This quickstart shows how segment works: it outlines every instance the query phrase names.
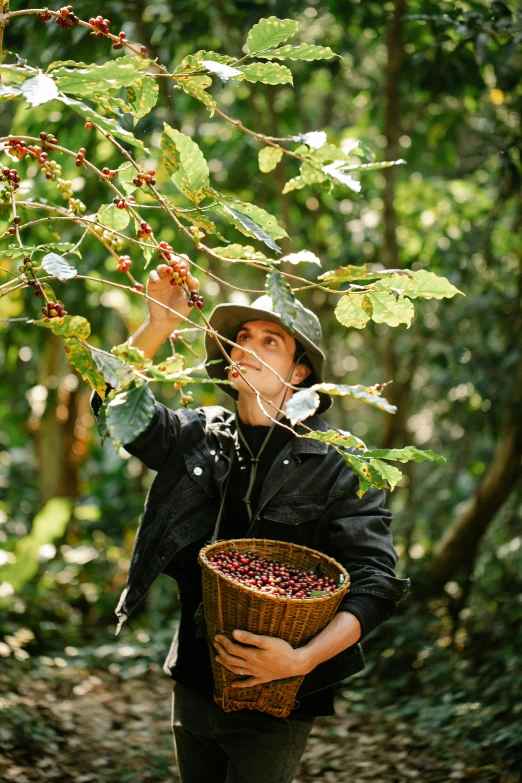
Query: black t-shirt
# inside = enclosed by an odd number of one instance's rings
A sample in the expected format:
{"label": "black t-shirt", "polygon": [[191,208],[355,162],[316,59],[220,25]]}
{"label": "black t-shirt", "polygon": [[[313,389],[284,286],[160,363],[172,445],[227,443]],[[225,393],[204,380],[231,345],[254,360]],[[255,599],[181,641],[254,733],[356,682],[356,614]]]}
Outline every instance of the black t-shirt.
{"label": "black t-shirt", "polygon": [[[170,672],[173,679],[211,698],[213,691],[213,680],[207,639],[198,635],[194,615],[202,600],[201,571],[198,562],[198,552],[209,540],[205,537],[182,549],[163,572],[176,574],[182,607],[179,631],[177,662]],[[247,492],[250,480],[251,454],[239,437],[227,490],[223,518],[220,525],[219,539],[243,538],[250,524],[247,508],[243,500]],[[351,596],[349,602],[344,601],[342,606],[358,618],[362,629],[362,638],[393,613],[394,605],[392,601],[372,596]],[[293,436],[292,432],[279,426],[275,426],[259,457],[255,481],[251,493],[251,507],[255,510],[264,481],[273,462],[282,449]],[[301,698],[291,714],[306,716],[333,715],[335,687],[333,686]],[[253,454],[257,455],[269,431],[270,427],[248,425],[241,423],[241,431]]]}

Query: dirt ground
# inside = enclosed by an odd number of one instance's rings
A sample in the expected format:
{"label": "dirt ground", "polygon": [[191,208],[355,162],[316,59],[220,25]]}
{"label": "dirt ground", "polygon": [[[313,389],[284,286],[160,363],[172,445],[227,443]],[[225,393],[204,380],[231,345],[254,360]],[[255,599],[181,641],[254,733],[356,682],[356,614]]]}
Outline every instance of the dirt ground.
{"label": "dirt ground", "polygon": [[[23,783],[50,781],[69,783],[179,783],[170,730],[171,683],[159,670],[124,679],[107,671],[63,670],[57,676],[51,673],[48,678],[24,676],[7,692],[7,682],[0,680],[0,781]],[[336,717],[317,719],[295,783],[323,782],[328,783],[403,783],[414,780],[429,783],[460,780],[516,783],[515,777],[503,773],[492,766],[475,767],[473,757],[460,748],[445,748],[444,758],[438,756],[411,726],[386,721],[375,709],[355,710],[349,700],[339,698]]]}

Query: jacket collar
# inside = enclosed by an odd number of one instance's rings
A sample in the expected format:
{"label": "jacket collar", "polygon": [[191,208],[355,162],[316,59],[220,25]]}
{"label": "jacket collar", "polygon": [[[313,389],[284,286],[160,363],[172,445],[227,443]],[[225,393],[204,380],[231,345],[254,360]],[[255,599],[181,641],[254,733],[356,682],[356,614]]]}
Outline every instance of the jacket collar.
{"label": "jacket collar", "polygon": [[[234,436],[233,431],[235,428],[235,417],[233,413],[226,411],[226,415],[217,416],[207,415],[207,428],[215,433],[222,447],[229,445]],[[292,453],[296,455],[299,454],[326,454],[328,450],[328,445],[322,441],[306,438],[294,438],[292,444]],[[299,435],[305,435],[310,430],[318,430],[324,432],[328,431],[328,426],[318,415],[314,415],[306,419],[306,427],[299,423],[295,428],[295,432]]]}

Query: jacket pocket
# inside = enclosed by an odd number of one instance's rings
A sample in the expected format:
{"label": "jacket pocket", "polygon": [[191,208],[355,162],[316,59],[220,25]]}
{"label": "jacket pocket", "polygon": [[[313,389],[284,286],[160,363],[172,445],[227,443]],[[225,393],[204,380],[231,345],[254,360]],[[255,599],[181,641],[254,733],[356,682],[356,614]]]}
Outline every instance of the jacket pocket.
{"label": "jacket pocket", "polygon": [[300,495],[294,497],[290,496],[270,501],[262,512],[262,517],[270,521],[290,525],[296,525],[318,519],[322,517],[324,513],[327,500],[317,496],[308,496]]}

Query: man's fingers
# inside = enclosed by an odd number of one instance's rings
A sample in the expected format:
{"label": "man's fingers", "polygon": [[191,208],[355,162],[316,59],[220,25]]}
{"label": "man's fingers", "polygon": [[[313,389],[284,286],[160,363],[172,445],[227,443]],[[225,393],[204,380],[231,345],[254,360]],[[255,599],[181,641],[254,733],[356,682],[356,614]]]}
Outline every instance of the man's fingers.
{"label": "man's fingers", "polygon": [[236,681],[232,683],[231,688],[249,688],[261,684],[265,681],[253,676],[246,680]]}
{"label": "man's fingers", "polygon": [[149,274],[149,280],[152,282],[156,282],[160,281],[160,277],[158,273],[155,269],[152,269]]}
{"label": "man's fingers", "polygon": [[254,634],[246,631],[240,630],[234,630],[233,635],[236,640],[242,643],[262,648],[267,648],[270,644],[271,638],[263,635]]}
{"label": "man's fingers", "polygon": [[189,290],[195,290],[199,291],[199,284],[200,286],[199,280],[188,272],[187,275],[187,283]]}

